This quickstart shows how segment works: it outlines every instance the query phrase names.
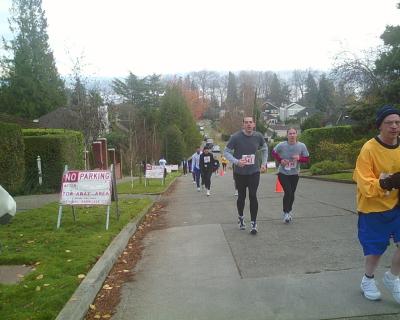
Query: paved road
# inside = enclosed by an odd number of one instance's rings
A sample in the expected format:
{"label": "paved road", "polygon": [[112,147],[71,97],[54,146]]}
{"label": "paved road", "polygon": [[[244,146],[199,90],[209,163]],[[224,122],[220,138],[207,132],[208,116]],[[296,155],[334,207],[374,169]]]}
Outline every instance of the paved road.
{"label": "paved road", "polygon": [[[363,271],[363,256],[356,237],[355,185],[304,179],[300,180],[294,208],[294,222],[286,226],[281,220],[282,193],[274,193],[276,175],[262,174],[259,195],[258,235],[253,236],[247,231],[238,230],[236,222],[237,218],[231,172],[223,177],[213,177],[212,195],[208,199],[204,192],[197,192],[189,177],[179,178],[174,192],[162,197],[168,203],[165,229],[150,232],[145,239],[145,248],[142,259],[136,267],[134,281],[124,284],[122,299],[113,318],[118,320],[163,319],[231,319],[328,319],[362,317],[356,319],[396,319],[400,307],[382,287],[383,299],[379,302],[371,302],[364,299],[360,293],[359,284]],[[376,276],[379,281],[390,262],[389,257],[393,251],[393,245],[383,260]],[[246,221],[250,220],[246,203]]]}

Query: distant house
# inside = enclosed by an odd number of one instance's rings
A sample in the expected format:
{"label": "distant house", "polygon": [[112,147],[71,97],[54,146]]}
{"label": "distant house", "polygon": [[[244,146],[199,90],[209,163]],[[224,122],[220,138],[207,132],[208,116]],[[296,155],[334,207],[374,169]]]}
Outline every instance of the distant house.
{"label": "distant house", "polygon": [[[47,114],[40,117],[37,121],[38,125],[43,128],[64,129],[80,131],[82,130],[81,125],[81,119],[80,112],[78,107],[61,107],[52,111]],[[105,129],[107,133],[108,129],[108,114],[106,106],[102,106],[98,108],[98,111],[101,116],[102,121],[106,128]]]}
{"label": "distant house", "polygon": [[46,128],[60,129],[79,130],[79,115],[77,110],[73,108],[67,107],[60,107],[42,116],[38,119],[38,123],[41,127]]}
{"label": "distant house", "polygon": [[262,110],[264,110],[262,114],[263,114],[264,121],[268,124],[275,124],[279,122],[279,107],[276,106],[270,102],[265,102],[262,106]]}
{"label": "distant house", "polygon": [[284,122],[288,119],[292,119],[297,117],[295,116],[301,111],[305,109],[306,107],[299,105],[301,104],[295,103],[291,103],[288,105],[280,108],[279,113],[280,119],[283,123]]}
{"label": "distant house", "polygon": [[39,128],[39,127],[38,123],[28,119],[22,118],[4,113],[0,113],[0,122],[17,124],[18,125],[22,128],[24,129],[31,128]]}

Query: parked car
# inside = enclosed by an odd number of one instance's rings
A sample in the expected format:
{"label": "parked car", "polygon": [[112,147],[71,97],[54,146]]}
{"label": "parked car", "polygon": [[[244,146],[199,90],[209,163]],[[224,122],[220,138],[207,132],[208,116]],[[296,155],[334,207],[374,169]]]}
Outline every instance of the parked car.
{"label": "parked car", "polygon": [[217,153],[221,152],[220,147],[219,145],[213,145],[212,150],[212,152]]}

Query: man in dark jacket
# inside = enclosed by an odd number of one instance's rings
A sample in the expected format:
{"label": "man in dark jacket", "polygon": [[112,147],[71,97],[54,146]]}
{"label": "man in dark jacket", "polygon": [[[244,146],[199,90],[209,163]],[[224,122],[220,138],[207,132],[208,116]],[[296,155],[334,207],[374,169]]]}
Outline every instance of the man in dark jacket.
{"label": "man in dark jacket", "polygon": [[206,145],[203,149],[203,153],[200,156],[200,167],[202,178],[203,179],[206,190],[207,196],[210,196],[211,176],[212,176],[214,161],[215,161],[212,153],[208,151],[210,150],[209,149]]}

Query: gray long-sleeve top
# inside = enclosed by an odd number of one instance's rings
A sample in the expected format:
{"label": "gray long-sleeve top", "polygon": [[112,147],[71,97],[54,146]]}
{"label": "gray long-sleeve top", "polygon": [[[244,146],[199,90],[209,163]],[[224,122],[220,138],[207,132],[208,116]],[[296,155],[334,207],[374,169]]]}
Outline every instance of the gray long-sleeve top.
{"label": "gray long-sleeve top", "polygon": [[[262,158],[261,159],[261,164],[266,166],[268,155],[268,147],[266,143],[264,138],[261,133],[254,131],[251,135],[247,135],[241,130],[232,135],[229,140],[224,150],[224,155],[230,162],[234,164],[234,172],[241,175],[250,175],[260,171],[256,157],[257,157],[257,151],[260,150]],[[247,158],[249,163],[243,167],[236,166],[241,158]]]}

